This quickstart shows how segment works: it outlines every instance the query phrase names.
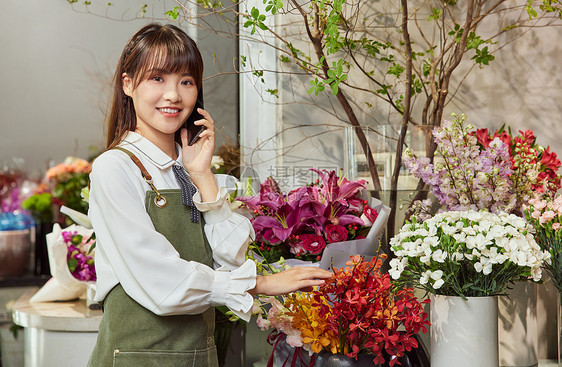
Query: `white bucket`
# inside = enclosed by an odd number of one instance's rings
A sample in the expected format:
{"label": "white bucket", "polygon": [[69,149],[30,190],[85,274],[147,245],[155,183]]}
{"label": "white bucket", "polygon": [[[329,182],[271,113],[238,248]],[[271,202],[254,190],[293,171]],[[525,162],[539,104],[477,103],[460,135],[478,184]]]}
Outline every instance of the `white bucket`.
{"label": "white bucket", "polygon": [[431,367],[495,367],[499,366],[498,345],[498,297],[468,297],[467,302],[460,297],[436,295],[431,295]]}
{"label": "white bucket", "polygon": [[0,324],[0,345],[1,367],[24,367],[24,330],[19,328],[16,339],[10,330],[10,324]]}

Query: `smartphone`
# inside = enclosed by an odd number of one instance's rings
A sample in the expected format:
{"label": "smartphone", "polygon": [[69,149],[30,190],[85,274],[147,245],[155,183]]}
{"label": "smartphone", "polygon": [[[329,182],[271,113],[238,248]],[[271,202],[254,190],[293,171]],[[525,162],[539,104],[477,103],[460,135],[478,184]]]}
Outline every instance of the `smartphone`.
{"label": "smartphone", "polygon": [[188,145],[190,146],[197,142],[199,138],[201,133],[207,128],[201,125],[195,125],[194,122],[198,120],[204,119],[204,116],[197,112],[197,108],[203,108],[203,94],[202,87],[198,94],[198,97],[194,108],[192,112],[186,121],[185,126],[187,130],[187,135]]}

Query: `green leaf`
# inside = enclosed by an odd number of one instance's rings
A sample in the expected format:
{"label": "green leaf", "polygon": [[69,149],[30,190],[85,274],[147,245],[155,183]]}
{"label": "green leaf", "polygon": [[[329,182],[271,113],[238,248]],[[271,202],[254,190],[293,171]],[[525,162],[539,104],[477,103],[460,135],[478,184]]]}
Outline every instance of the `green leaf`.
{"label": "green leaf", "polygon": [[422,66],[422,72],[425,77],[429,76],[431,68],[431,65],[428,60],[425,60]]}
{"label": "green leaf", "polygon": [[415,93],[421,93],[423,90],[423,86],[420,80],[416,78],[416,74],[412,75],[412,92]]}
{"label": "green leaf", "polygon": [[455,26],[453,30],[447,33],[449,34],[447,35],[454,36],[456,44],[457,43],[459,43],[463,33],[463,29],[461,28],[459,24],[455,24]]}
{"label": "green leaf", "polygon": [[308,91],[309,95],[310,94],[314,93],[316,96],[325,89],[324,82],[319,80],[320,79],[316,78],[315,79],[310,81],[310,83],[312,86]]}
{"label": "green leaf", "polygon": [[175,6],[173,9],[173,10],[166,11],[164,14],[170,19],[172,20],[176,20],[178,18],[180,9],[178,6]]}
{"label": "green leaf", "polygon": [[388,68],[387,74],[395,75],[396,77],[400,77],[401,73],[406,69],[404,67],[398,64],[395,64]]}
{"label": "green leaf", "polygon": [[389,95],[389,91],[391,87],[390,85],[381,85],[381,86],[377,91],[376,89],[376,93],[384,95]]}
{"label": "green leaf", "polygon": [[10,326],[10,329],[9,329],[12,334],[15,340],[16,339],[18,338],[18,334],[19,330],[23,330],[23,327],[18,325],[14,323]]}
{"label": "green leaf", "polygon": [[480,38],[482,37],[476,35],[474,32],[470,32],[468,37],[467,38],[467,49],[476,49],[482,44],[486,42]]}
{"label": "green leaf", "polygon": [[508,26],[504,28],[504,31],[508,31],[512,29],[518,28],[519,26],[515,24]]}
{"label": "green leaf", "polygon": [[332,92],[334,96],[337,95],[338,91],[339,91],[339,87],[338,84],[340,83],[334,83],[330,85]]}
{"label": "green leaf", "polygon": [[486,46],[480,50],[476,49],[476,55],[474,55],[471,59],[476,60],[474,61],[478,64],[490,65],[488,63],[496,58],[492,55],[488,53],[488,47]]}
{"label": "green leaf", "polygon": [[533,7],[533,0],[528,0],[525,9],[529,16],[529,19],[535,18],[538,15],[536,11]]}
{"label": "green leaf", "polygon": [[399,111],[403,112],[404,110],[403,102],[404,100],[404,95],[400,95],[396,100],[395,102],[396,106],[397,107]]}
{"label": "green leaf", "polygon": [[72,258],[68,260],[68,267],[70,271],[70,272],[74,272],[76,269],[78,264],[78,260],[74,258]]}
{"label": "green leaf", "polygon": [[253,7],[251,11],[251,16],[255,19],[257,19],[259,15],[259,10],[255,7]]}
{"label": "green leaf", "polygon": [[279,93],[278,89],[266,89],[266,93],[267,92],[276,97],[277,98],[279,98],[278,91]]}
{"label": "green leaf", "polygon": [[428,17],[428,21],[430,21],[435,20],[435,21],[439,20],[442,14],[443,14],[443,10],[441,9],[433,8],[432,10],[432,14]]}

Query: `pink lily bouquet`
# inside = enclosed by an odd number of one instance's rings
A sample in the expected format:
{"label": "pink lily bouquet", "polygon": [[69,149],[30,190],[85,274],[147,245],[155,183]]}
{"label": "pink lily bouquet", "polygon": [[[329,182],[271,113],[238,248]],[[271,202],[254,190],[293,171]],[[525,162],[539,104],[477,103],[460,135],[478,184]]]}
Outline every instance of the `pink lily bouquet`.
{"label": "pink lily bouquet", "polygon": [[366,184],[364,180],[354,181],[348,180],[332,171],[311,169],[321,177],[315,183],[294,189],[287,194],[282,193],[275,179],[270,177],[262,184],[257,195],[236,198],[254,213],[251,219],[256,235],[251,250],[270,264],[292,258],[313,262],[320,261],[323,253],[328,244],[365,238],[378,218],[379,212],[367,198],[366,191]]}

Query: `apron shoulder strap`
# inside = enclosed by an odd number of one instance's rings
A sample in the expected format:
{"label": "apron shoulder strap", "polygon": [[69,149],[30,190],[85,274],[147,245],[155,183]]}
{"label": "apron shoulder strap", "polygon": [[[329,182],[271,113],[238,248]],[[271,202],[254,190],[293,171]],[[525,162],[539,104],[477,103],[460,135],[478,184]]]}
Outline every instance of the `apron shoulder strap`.
{"label": "apron shoulder strap", "polygon": [[150,187],[156,194],[156,196],[154,200],[157,206],[162,208],[162,207],[166,206],[167,201],[165,197],[161,195],[161,194],[156,188],[153,183],[152,178],[144,166],[138,158],[130,151],[124,148],[120,147],[116,147],[112,149],[114,149],[122,151],[127,154],[140,170],[143,178]]}
{"label": "apron shoulder strap", "polygon": [[136,156],[130,151],[124,148],[120,147],[116,147],[112,149],[114,149],[122,151],[128,155],[141,171],[143,178],[148,181],[152,181],[152,178],[144,166]]}

